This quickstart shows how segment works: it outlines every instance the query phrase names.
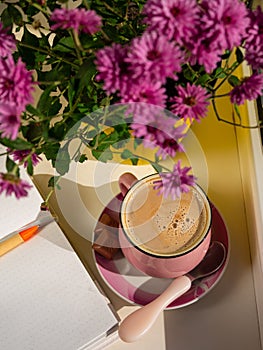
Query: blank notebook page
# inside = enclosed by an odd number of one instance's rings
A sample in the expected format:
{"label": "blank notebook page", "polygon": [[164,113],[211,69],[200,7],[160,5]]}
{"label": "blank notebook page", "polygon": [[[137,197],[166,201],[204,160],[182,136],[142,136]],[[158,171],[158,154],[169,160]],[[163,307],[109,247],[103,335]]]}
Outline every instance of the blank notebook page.
{"label": "blank notebook page", "polygon": [[99,291],[74,251],[56,223],[52,222],[46,226],[44,230],[27,242],[11,251],[0,258],[0,349],[11,350],[69,350],[86,349],[87,344],[104,334],[112,327],[117,324],[116,318],[108,306],[105,298]]}
{"label": "blank notebook page", "polygon": [[[87,345],[106,335],[107,331],[117,324],[117,320],[108,305],[105,297],[101,294],[56,222],[53,222],[42,228],[38,234],[25,243],[17,247],[0,258],[0,350],[68,350],[87,349]],[[34,220],[39,212],[42,199],[36,188],[32,187],[27,198],[17,200],[16,198],[0,195],[0,239],[7,234]],[[4,170],[4,163],[0,156],[0,172]],[[30,182],[31,181],[24,171],[23,178]]]}

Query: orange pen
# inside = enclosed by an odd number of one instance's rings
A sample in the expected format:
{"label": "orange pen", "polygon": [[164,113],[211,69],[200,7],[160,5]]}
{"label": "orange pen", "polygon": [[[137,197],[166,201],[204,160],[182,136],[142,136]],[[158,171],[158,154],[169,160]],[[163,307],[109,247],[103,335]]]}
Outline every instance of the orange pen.
{"label": "orange pen", "polygon": [[25,242],[35,235],[38,232],[39,228],[45,225],[54,220],[54,218],[50,216],[42,219],[39,219],[32,223],[32,226],[26,228],[19,232],[17,232],[17,231],[12,234],[10,234],[0,241],[0,256],[1,256]]}

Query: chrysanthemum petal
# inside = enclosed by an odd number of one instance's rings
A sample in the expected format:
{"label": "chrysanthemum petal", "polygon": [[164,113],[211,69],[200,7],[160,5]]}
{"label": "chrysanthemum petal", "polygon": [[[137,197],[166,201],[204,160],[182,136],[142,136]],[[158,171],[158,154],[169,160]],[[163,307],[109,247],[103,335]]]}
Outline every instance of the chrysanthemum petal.
{"label": "chrysanthemum petal", "polygon": [[62,8],[58,9],[59,8],[55,9],[50,18],[52,22],[56,22],[51,27],[52,30],[57,30],[58,28],[67,29],[74,29],[77,33],[82,31],[90,35],[95,33],[99,31],[102,25],[101,17],[97,15],[97,13],[93,10],[86,10],[83,8],[78,8],[70,9]]}
{"label": "chrysanthemum petal", "polygon": [[22,197],[26,197],[28,195],[28,191],[32,186],[27,182],[26,181],[19,178],[12,174],[6,173],[8,174],[0,173],[0,195],[4,192],[6,196],[10,196],[14,194],[16,197],[18,199]]}
{"label": "chrysanthemum petal", "polygon": [[161,179],[155,182],[154,189],[159,190],[159,194],[163,194],[164,198],[170,197],[173,199],[179,197],[182,192],[189,192],[189,186],[193,186],[197,178],[193,175],[188,173],[191,169],[190,167],[181,167],[181,162],[179,161],[175,164],[172,172],[160,173]]}

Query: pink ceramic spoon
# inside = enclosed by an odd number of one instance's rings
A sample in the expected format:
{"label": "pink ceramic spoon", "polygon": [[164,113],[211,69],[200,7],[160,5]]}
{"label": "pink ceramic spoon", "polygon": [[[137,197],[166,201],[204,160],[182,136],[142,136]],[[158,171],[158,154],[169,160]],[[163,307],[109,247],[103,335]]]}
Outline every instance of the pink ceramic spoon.
{"label": "pink ceramic spoon", "polygon": [[119,326],[119,335],[122,340],[126,342],[135,342],[149,330],[162,310],[174,300],[190,289],[191,285],[194,280],[208,276],[214,273],[221,267],[225,260],[226,256],[226,249],[222,243],[215,241],[210,245],[207,253],[204,258],[198,266],[186,275],[176,278],[163,293],[150,303],[138,309],[126,317]]}

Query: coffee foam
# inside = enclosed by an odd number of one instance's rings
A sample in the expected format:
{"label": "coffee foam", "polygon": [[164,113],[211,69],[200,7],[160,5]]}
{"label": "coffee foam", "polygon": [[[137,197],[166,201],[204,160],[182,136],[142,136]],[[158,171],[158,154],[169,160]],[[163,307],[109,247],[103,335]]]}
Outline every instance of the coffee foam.
{"label": "coffee foam", "polygon": [[155,180],[146,179],[145,182],[139,184],[129,195],[124,209],[123,222],[125,230],[131,241],[145,251],[154,254],[167,256],[176,254],[180,254],[192,247],[201,239],[205,233],[207,218],[207,209],[204,205],[203,197],[197,190],[193,188],[187,193],[183,193],[180,199],[174,200],[170,198],[165,199],[156,192],[153,188]]}

